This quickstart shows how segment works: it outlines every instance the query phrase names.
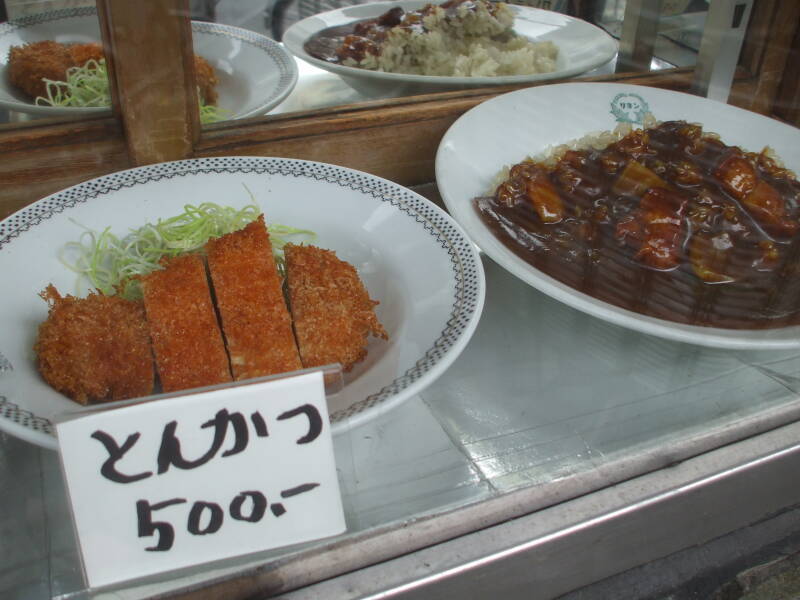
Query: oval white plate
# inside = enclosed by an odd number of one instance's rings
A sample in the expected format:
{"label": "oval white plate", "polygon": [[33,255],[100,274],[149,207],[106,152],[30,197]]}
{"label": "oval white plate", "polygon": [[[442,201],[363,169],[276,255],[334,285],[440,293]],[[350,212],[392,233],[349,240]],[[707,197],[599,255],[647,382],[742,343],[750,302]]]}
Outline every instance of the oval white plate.
{"label": "oval white plate", "polygon": [[[436,158],[436,176],[439,189],[450,213],[484,252],[510,272],[537,289],[575,308],[611,322],[642,332],[674,340],[715,347],[774,349],[800,347],[800,326],[766,330],[734,330],[685,325],[646,316],[605,303],[563,284],[539,271],[510,251],[485,226],[472,206],[472,199],[486,193],[497,173],[504,167],[545,151],[547,147],[571,141],[593,132],[614,129],[618,121],[612,109],[623,119],[634,114],[638,105],[645,103],[658,120],[683,120],[703,124],[705,131],[718,133],[724,142],[754,151],[770,145],[790,169],[800,173],[800,130],[771,119],[728,105],[687,94],[640,86],[594,83],[567,83],[525,89],[498,96],[471,109],[452,125],[441,141]],[[628,107],[629,113],[619,110]]]}
{"label": "oval white plate", "polygon": [[[314,244],[331,249],[357,268],[372,298],[381,302],[375,310],[391,339],[370,341],[367,358],[346,375],[344,389],[330,398],[329,410],[336,434],[392,408],[422,390],[442,374],[464,348],[477,325],[484,302],[484,273],[477,251],[458,225],[442,210],[423,197],[396,184],[358,171],[321,163],[285,159],[252,157],[228,157],[189,160],[148,166],[116,173],[80,184],[43,199],[0,222],[0,269],[4,280],[0,332],[0,429],[44,446],[55,447],[51,418],[77,405],[48,386],[38,374],[32,350],[38,326],[46,317],[47,306],[36,294],[51,282],[63,293],[76,293],[76,276],[59,262],[59,248],[82,235],[80,224],[100,231],[106,227],[123,236],[129,229],[182,212],[185,203],[211,202],[240,207],[252,203],[248,190],[253,193],[268,222],[314,230],[317,235]],[[2,371],[3,356],[14,369]]]}
{"label": "oval white plate", "polygon": [[[218,105],[226,119],[244,118],[266,113],[287,97],[297,83],[298,73],[295,60],[281,45],[262,35],[241,28],[211,23],[194,21],[192,25],[194,52],[209,61],[216,70],[219,80],[217,87],[219,95]],[[95,9],[90,7],[57,11],[6,23],[0,25],[0,106],[14,111],[45,116],[80,116],[108,114],[109,108],[53,107],[37,105],[9,83],[7,72],[9,47],[42,40],[52,40],[64,43],[75,42],[96,42],[100,40],[99,25]]]}
{"label": "oval white plate", "polygon": [[374,71],[335,64],[311,56],[304,49],[304,43],[314,34],[324,29],[378,16],[396,6],[411,11],[430,3],[423,0],[401,0],[396,2],[378,2],[341,8],[306,18],[290,26],[283,36],[283,42],[294,55],[319,67],[339,75],[359,91],[378,93],[390,91],[422,93],[428,91],[524,83],[573,76],[603,65],[614,57],[617,51],[617,42],[603,30],[584,21],[555,12],[524,6],[510,5],[515,14],[515,32],[534,41],[552,41],[558,46],[559,52],[555,72],[542,74],[490,77],[453,77],[414,75]]}

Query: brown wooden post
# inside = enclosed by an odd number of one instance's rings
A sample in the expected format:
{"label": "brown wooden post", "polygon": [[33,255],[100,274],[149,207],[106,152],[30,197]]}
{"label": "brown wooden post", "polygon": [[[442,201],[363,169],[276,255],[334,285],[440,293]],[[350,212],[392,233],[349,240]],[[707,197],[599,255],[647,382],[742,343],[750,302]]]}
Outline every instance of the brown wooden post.
{"label": "brown wooden post", "polygon": [[749,109],[764,114],[773,114],[779,91],[783,79],[785,81],[784,92],[792,85],[791,77],[797,73],[796,66],[788,64],[795,38],[800,27],[800,3],[794,2],[779,2],[760,66],[757,83]]}
{"label": "brown wooden post", "polygon": [[136,165],[187,158],[192,155],[194,144],[199,138],[200,126],[194,69],[188,0],[97,0],[98,14],[105,47],[110,62],[111,84],[115,113],[122,121],[131,162]]}

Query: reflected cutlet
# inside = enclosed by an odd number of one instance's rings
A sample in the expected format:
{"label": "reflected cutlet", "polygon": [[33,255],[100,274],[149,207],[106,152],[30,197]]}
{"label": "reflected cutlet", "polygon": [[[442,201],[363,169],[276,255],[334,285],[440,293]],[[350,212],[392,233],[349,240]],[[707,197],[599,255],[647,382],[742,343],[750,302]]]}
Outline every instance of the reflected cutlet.
{"label": "reflected cutlet", "polygon": [[238,380],[296,370],[302,368],[282,290],[282,281],[277,271],[263,215],[242,229],[209,241],[206,246],[209,269],[234,377]]}
{"label": "reflected cutlet", "polygon": [[141,278],[146,314],[162,390],[168,392],[216,384],[231,381],[228,359],[212,302],[203,260],[199,255],[189,254],[163,261],[164,269],[151,272]]}

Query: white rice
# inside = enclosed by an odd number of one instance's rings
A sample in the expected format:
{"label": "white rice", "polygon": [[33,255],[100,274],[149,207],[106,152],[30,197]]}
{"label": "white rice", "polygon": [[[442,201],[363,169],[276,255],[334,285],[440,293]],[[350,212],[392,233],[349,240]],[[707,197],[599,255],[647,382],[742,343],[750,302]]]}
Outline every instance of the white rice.
{"label": "white rice", "polygon": [[345,65],[387,72],[438,76],[485,77],[546,73],[555,71],[558,49],[551,41],[534,42],[513,33],[514,12],[506,3],[497,3],[495,15],[490,14],[487,0],[475,0],[472,11],[465,3],[457,6],[455,18],[446,16],[446,11],[437,5],[424,19],[422,31],[398,27],[390,31],[379,55],[368,55],[358,63],[352,59],[344,60]]}

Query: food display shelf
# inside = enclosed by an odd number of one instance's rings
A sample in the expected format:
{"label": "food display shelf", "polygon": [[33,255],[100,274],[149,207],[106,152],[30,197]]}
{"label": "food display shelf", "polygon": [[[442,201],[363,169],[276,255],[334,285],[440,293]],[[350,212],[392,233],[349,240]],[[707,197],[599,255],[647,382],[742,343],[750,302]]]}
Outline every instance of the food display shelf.
{"label": "food display shelf", "polygon": [[[474,569],[512,567],[541,578],[542,591],[560,592],[757,519],[788,504],[794,491],[785,461],[796,462],[796,421],[800,414],[800,351],[734,351],[699,347],[640,334],[584,314],[550,299],[486,259],[487,300],[479,327],[461,356],[434,384],[398,408],[334,438],[335,454],[347,522],[347,533],[334,538],[186,570],[96,594],[91,597],[140,598],[158,595],[240,597],[286,593],[297,597],[363,597],[385,588],[412,593],[418,586],[459,582]],[[0,594],[5,598],[84,598],[79,559],[57,454],[1,434],[0,443],[0,551],[5,558],[0,577]],[[595,558],[579,577],[563,568],[588,553]],[[580,541],[601,525],[612,528],[590,544]],[[649,531],[644,548],[630,555],[641,536],[635,520]],[[730,488],[744,485],[750,498],[738,503]],[[528,571],[519,561],[529,552],[539,561]],[[356,577],[364,572],[357,585],[341,577]]]}
{"label": "food display shelf", "polygon": [[[456,597],[555,598],[631,568],[708,541],[798,504],[796,476],[800,461],[800,350],[730,350],[661,339],[615,325],[568,307],[529,286],[484,256],[486,299],[480,324],[463,352],[434,383],[398,407],[334,437],[334,452],[348,531],[336,537],[181,570],[104,590],[86,591],[58,454],[0,432],[0,597],[12,599],[145,598],[451,598]],[[335,77],[301,62],[297,87],[271,115],[318,109],[367,100]],[[435,183],[414,189],[440,203]],[[0,121],[22,122],[29,117],[4,113]],[[613,63],[587,75],[612,74]]]}

